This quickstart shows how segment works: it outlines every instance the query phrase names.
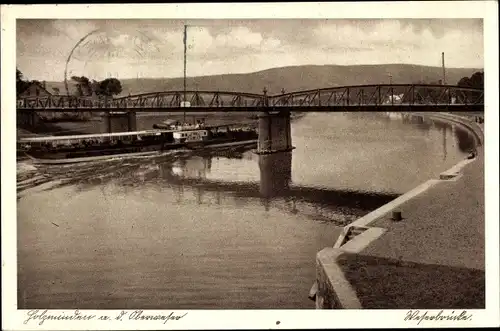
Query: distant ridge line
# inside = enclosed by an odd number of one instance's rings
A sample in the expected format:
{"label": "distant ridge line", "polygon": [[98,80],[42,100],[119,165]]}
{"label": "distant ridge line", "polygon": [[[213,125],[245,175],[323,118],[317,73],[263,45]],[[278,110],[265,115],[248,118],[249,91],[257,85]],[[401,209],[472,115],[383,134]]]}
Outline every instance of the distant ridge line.
{"label": "distant ridge line", "polygon": [[[329,65],[308,65],[277,67],[249,73],[237,73],[187,77],[187,90],[216,90],[234,92],[244,92],[260,94],[265,86],[270,94],[279,94],[283,88],[287,92],[339,86],[368,85],[377,84],[389,84],[389,75],[393,84],[430,83],[437,83],[442,77],[442,68],[438,66],[425,66],[410,64],[387,64]],[[129,94],[136,94],[179,90],[183,90],[183,76],[174,78],[118,78],[122,82],[123,90],[119,96],[125,96]],[[470,76],[475,72],[485,70],[480,68],[447,68],[447,85],[456,85],[461,78]],[[64,91],[64,82],[46,82],[49,92],[54,87]],[[75,89],[74,83],[71,88]]]}

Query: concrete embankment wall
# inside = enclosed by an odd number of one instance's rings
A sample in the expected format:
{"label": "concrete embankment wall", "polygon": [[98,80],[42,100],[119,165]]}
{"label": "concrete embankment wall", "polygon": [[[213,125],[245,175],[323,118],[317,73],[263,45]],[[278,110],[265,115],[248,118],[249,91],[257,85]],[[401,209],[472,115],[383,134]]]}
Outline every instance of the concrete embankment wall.
{"label": "concrete embankment wall", "polygon": [[[357,296],[356,292],[346,278],[338,259],[343,254],[360,254],[373,242],[380,239],[387,229],[370,226],[374,222],[395,209],[433,187],[449,180],[459,180],[464,167],[468,164],[475,161],[475,159],[465,159],[450,169],[442,173],[439,179],[431,179],[396,199],[346,226],[333,247],[325,248],[316,255],[316,281],[308,297],[316,301],[316,309],[357,309],[364,308]],[[484,144],[484,132],[481,126],[473,121],[452,114],[440,113],[426,113],[417,115],[450,122],[462,126],[475,137],[477,149]]]}

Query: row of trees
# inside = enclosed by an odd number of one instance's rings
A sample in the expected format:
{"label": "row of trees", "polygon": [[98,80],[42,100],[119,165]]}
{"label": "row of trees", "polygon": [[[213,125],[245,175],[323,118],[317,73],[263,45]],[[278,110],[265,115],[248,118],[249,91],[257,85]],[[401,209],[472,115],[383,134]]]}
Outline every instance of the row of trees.
{"label": "row of trees", "polygon": [[[70,79],[76,83],[76,92],[72,95],[79,96],[90,96],[94,95],[101,96],[111,96],[120,94],[122,91],[122,86],[120,81],[115,78],[107,78],[101,81],[91,80],[84,76],[72,76]],[[35,80],[25,80],[22,72],[18,69],[16,69],[16,95],[18,96],[30,86],[36,83],[40,84],[40,82]],[[54,88],[54,92],[59,92],[59,88]]]}
{"label": "row of trees", "polygon": [[457,84],[459,86],[464,87],[477,88],[484,89],[484,72],[476,72],[470,77],[465,77],[461,78]]}
{"label": "row of trees", "polygon": [[122,87],[121,83],[118,79],[114,78],[107,78],[101,81],[91,80],[84,76],[72,76],[71,78],[77,85],[77,96],[90,96],[94,94],[98,96],[111,96],[120,94],[122,91]]}
{"label": "row of trees", "polygon": [[[484,89],[484,72],[476,72],[470,77],[464,77],[457,82],[457,86],[463,87]],[[417,99],[424,99],[429,98],[434,100],[440,97],[446,97],[438,94],[441,93],[434,88],[421,87],[417,89],[418,94]],[[469,101],[478,96],[476,92],[461,92],[461,95],[451,95],[452,97],[456,97],[461,98],[465,97],[469,99]],[[427,83],[423,82],[419,82],[416,84],[422,84],[439,85],[443,82],[433,82]]]}

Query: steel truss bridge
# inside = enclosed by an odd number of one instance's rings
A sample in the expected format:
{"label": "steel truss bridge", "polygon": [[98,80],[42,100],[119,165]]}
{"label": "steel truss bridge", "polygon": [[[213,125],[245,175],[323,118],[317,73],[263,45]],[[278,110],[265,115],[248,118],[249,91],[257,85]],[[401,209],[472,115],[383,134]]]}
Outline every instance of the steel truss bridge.
{"label": "steel truss bridge", "polygon": [[[237,92],[209,91],[172,91],[148,93],[116,98],[99,98],[64,96],[32,97],[18,100],[17,106],[18,110],[77,112],[82,111],[104,111],[163,112],[178,112],[262,111],[264,107],[276,110],[286,109],[293,111],[365,111],[417,109],[421,111],[431,111],[439,109],[472,110],[484,110],[484,90],[448,85],[392,84],[390,85],[366,85],[335,87],[302,91],[269,95],[265,92],[260,94]],[[189,107],[185,107],[184,100],[189,102]]]}

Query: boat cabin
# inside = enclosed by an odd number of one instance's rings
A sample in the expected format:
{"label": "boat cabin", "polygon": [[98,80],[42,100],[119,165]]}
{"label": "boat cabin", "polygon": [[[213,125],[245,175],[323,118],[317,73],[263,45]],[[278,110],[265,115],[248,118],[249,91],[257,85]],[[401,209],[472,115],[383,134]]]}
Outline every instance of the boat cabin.
{"label": "boat cabin", "polygon": [[173,133],[173,137],[175,142],[177,143],[194,142],[200,142],[208,139],[208,131],[206,130],[194,130],[190,131],[188,130],[184,130],[182,131],[178,131]]}

